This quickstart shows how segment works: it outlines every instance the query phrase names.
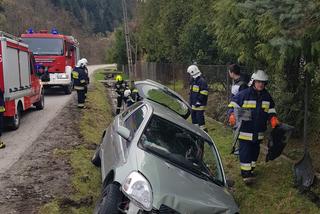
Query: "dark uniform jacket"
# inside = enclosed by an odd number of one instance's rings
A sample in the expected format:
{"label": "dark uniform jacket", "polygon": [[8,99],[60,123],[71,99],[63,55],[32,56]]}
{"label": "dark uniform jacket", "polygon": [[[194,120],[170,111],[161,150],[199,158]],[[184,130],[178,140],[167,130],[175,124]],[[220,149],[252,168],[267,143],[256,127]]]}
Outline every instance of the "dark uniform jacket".
{"label": "dark uniform jacket", "polygon": [[118,81],[114,84],[116,85],[114,86],[116,91],[118,95],[119,96],[123,97],[124,95],[124,91],[127,89],[129,89],[128,84],[124,81]]}
{"label": "dark uniform jacket", "polygon": [[208,92],[208,86],[206,80],[201,76],[200,76],[194,79],[193,77],[190,82],[190,99],[189,101],[192,108],[192,110],[205,110],[206,104],[207,106]]}
{"label": "dark uniform jacket", "polygon": [[85,90],[85,88],[87,85],[89,81],[89,78],[87,73],[84,68],[80,67],[75,67],[72,73],[72,76],[74,80],[74,88],[77,90]]}
{"label": "dark uniform jacket", "polygon": [[242,121],[240,129],[239,139],[245,140],[254,141],[262,140],[264,136],[264,132],[267,127],[267,122],[270,118],[276,114],[275,108],[275,104],[270,94],[265,90],[260,92],[256,91],[252,86],[242,91],[232,98],[232,100],[228,106],[232,108],[231,110],[233,113],[233,108],[241,108],[250,110],[251,114],[251,120],[247,121]]}

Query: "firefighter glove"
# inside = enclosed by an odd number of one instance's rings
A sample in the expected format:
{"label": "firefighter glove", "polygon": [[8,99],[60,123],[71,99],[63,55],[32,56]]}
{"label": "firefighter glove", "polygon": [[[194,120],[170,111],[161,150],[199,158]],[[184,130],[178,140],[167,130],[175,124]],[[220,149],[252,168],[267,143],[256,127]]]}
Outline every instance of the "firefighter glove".
{"label": "firefighter glove", "polygon": [[273,127],[274,129],[277,125],[281,124],[280,123],[277,117],[276,116],[272,116],[274,117],[271,117],[270,121],[272,129]]}
{"label": "firefighter glove", "polygon": [[235,127],[236,122],[236,118],[234,114],[235,113],[231,113],[229,117],[229,125],[233,127],[234,125]]}

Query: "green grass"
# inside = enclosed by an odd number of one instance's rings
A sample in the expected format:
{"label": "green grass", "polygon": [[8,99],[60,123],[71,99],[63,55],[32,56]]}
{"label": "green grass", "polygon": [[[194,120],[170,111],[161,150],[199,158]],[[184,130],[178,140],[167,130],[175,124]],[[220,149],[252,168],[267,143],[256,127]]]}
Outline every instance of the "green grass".
{"label": "green grass", "polygon": [[234,180],[236,183],[232,190],[234,196],[240,208],[240,213],[311,213],[320,213],[320,211],[314,204],[298,193],[298,192],[293,186],[293,179],[292,164],[282,160],[271,161],[267,163],[264,161],[265,155],[261,153],[257,168],[257,183],[250,187],[243,184],[240,174],[239,163],[238,159],[233,155],[230,154],[232,138],[232,131],[223,125],[207,117],[206,118],[210,136],[212,136],[217,146],[223,161],[225,171],[228,177]]}
{"label": "green grass", "polygon": [[62,201],[66,199],[58,198],[50,203],[46,204],[40,209],[39,213],[44,214],[65,214],[63,213],[79,214],[92,213],[96,202],[101,191],[101,177],[100,168],[95,167],[90,161],[93,154],[94,150],[87,149],[90,144],[99,144],[101,136],[103,131],[110,122],[112,118],[111,113],[111,107],[108,102],[105,87],[97,81],[104,77],[101,69],[94,74],[94,89],[89,90],[86,104],[88,108],[84,111],[79,126],[80,132],[83,137],[83,144],[71,150],[55,150],[54,153],[57,156],[63,156],[69,159],[73,172],[71,180],[74,193],[67,198],[67,199],[79,205],[80,206],[61,206]]}

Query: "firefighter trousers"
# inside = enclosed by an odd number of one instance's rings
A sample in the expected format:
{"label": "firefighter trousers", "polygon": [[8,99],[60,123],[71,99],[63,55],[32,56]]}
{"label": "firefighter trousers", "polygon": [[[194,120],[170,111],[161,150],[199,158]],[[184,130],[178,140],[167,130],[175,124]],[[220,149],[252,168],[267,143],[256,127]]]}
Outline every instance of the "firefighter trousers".
{"label": "firefighter trousers", "polygon": [[205,121],[204,112],[206,111],[202,110],[192,110],[191,115],[193,125],[194,124],[198,125],[202,128],[203,127],[204,129],[205,125]]}
{"label": "firefighter trousers", "polygon": [[260,150],[260,144],[261,140],[257,141],[253,141],[243,140],[239,139],[239,149],[240,165],[241,173],[242,177],[247,178],[245,177],[250,177],[252,174],[253,169],[256,167],[256,162],[259,156]]}
{"label": "firefighter trousers", "polygon": [[116,114],[119,114],[122,106],[123,98],[122,96],[118,96],[117,99],[117,103]]}
{"label": "firefighter trousers", "polygon": [[83,108],[84,107],[85,99],[85,91],[84,89],[75,90],[77,91],[78,102],[78,106],[79,108]]}

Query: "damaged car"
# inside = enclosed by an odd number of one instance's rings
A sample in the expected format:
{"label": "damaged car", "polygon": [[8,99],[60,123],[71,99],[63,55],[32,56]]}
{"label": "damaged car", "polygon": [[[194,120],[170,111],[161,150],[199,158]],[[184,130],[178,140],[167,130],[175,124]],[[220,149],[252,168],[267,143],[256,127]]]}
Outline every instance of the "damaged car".
{"label": "damaged car", "polygon": [[190,106],[180,95],[165,86],[150,80],[134,82],[143,100],[136,103],[115,117],[113,121],[103,133],[102,140],[92,159],[93,164],[101,167],[103,185],[101,198],[98,202],[94,212],[99,214],[138,213],[176,213],[187,214],[238,213],[239,209],[229,191],[220,156],[214,142],[207,133],[186,120],[190,114]]}

